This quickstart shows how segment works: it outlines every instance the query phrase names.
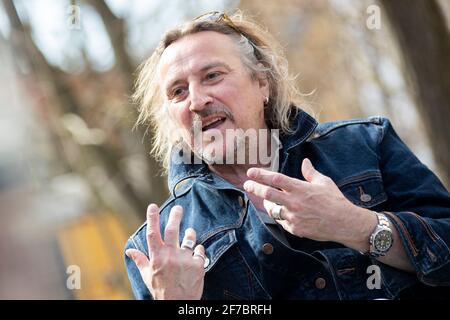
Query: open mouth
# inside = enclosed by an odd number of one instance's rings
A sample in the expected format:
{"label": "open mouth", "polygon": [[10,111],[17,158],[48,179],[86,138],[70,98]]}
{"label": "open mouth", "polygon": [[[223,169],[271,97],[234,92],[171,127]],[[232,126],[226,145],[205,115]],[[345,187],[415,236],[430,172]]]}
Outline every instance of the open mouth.
{"label": "open mouth", "polygon": [[203,125],[202,126],[202,131],[204,132],[210,129],[216,128],[226,121],[226,117],[216,117],[214,118],[204,122],[206,123]]}

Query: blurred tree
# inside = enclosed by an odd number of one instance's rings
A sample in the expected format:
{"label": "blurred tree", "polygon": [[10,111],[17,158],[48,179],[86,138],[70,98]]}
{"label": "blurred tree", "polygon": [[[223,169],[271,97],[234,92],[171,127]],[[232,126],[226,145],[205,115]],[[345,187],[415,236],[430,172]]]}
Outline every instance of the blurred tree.
{"label": "blurred tree", "polygon": [[281,0],[274,2],[265,2],[263,7],[260,1],[240,0],[240,8],[253,15],[279,40],[285,49],[291,73],[297,77],[297,84],[301,91],[305,95],[303,107],[308,111],[313,111],[314,115],[321,121],[330,121],[339,119],[359,117],[363,115],[355,93],[355,81],[349,74],[349,64],[353,64],[354,56],[349,55],[350,46],[344,24],[336,18],[328,0]]}
{"label": "blurred tree", "polygon": [[[160,203],[167,197],[165,178],[159,176],[160,167],[149,154],[151,137],[141,128],[131,133],[131,128],[136,117],[136,109],[126,100],[133,88],[133,74],[136,64],[126,46],[128,34],[127,22],[124,18],[117,16],[105,2],[99,0],[71,1],[72,4],[87,5],[95,11],[103,22],[115,57],[115,67],[105,72],[96,71],[88,62],[84,51],[84,69],[78,73],[67,72],[49,63],[36,44],[32,36],[32,25],[19,16],[12,0],[3,0],[13,31],[9,40],[16,48],[19,58],[24,58],[32,68],[32,74],[28,76],[27,84],[46,92],[46,117],[62,166],[61,171],[70,170],[79,172],[90,179],[91,184],[100,195],[105,187],[89,174],[94,166],[108,176],[121,198],[141,220],[149,201]],[[277,2],[265,2],[263,7],[258,1],[242,0],[239,5],[244,10],[257,15],[282,42],[286,47],[293,72],[299,72],[299,86],[306,93],[316,90],[316,95],[305,98],[322,121],[365,116],[358,95],[362,76],[355,76],[361,54],[349,38],[348,25],[345,21],[337,20],[330,0],[305,1],[297,0],[281,0]],[[402,24],[395,28],[408,35],[401,43],[415,77],[422,103],[423,117],[429,128],[428,133],[434,146],[436,160],[442,172],[443,179],[449,181],[450,155],[449,128],[446,124],[449,118],[449,91],[449,62],[445,58],[449,56],[448,32],[445,28],[445,21],[436,2],[419,1],[405,10],[395,1],[382,1],[391,16],[400,15],[393,25]],[[86,142],[81,141],[72,126],[77,122],[82,124],[88,134],[102,133],[105,138]],[[140,177],[135,160],[137,155],[146,155],[145,160],[137,160],[143,169]],[[136,183],[136,176],[147,183]],[[142,144],[136,146],[136,142],[145,137]],[[419,34],[423,35],[420,41],[415,41]],[[423,47],[431,48],[423,54]],[[420,10],[428,13],[421,17]],[[116,207],[111,202],[108,206]],[[377,80],[382,88],[383,83]]]}
{"label": "blurred tree", "polygon": [[102,19],[105,26],[113,48],[116,60],[116,65],[123,78],[122,78],[127,86],[128,91],[131,92],[133,88],[133,79],[132,77],[136,66],[132,63],[132,59],[127,52],[125,44],[127,37],[125,27],[125,21],[115,15],[104,1],[92,0],[88,0],[88,3],[98,12]]}
{"label": "blurred tree", "polygon": [[[326,121],[381,114],[389,117],[401,136],[420,158],[434,169],[446,185],[450,185],[450,118],[450,69],[449,33],[444,15],[442,2],[420,0],[413,2],[402,0],[382,0],[383,5],[390,8],[394,34],[388,27],[370,31],[366,24],[368,16],[367,8],[374,1],[328,0],[282,0],[275,2],[265,2],[263,7],[259,1],[240,0],[240,8],[254,15],[279,39],[286,50],[291,72],[297,75],[298,85],[303,93],[315,92],[310,96],[305,96],[305,105],[310,107],[320,121]],[[402,73],[413,75],[415,86],[405,82]],[[409,62],[405,67],[403,60]]]}
{"label": "blurred tree", "polygon": [[[80,74],[66,72],[49,63],[36,44],[32,35],[32,26],[18,14],[14,1],[10,0],[3,0],[3,6],[7,14],[11,28],[10,42],[22,63],[30,66],[31,72],[22,75],[27,86],[33,86],[36,90],[45,92],[46,99],[40,107],[44,109],[49,130],[54,142],[58,158],[59,172],[70,171],[78,172],[87,179],[105,207],[116,207],[109,199],[116,197],[113,201],[126,202],[127,212],[121,212],[130,222],[130,228],[135,228],[137,221],[143,220],[148,202],[162,203],[167,196],[166,179],[160,175],[161,169],[153,157],[148,156],[139,164],[143,170],[138,178],[147,180],[140,184],[136,183],[136,162],[128,161],[134,155],[149,155],[151,137],[138,128],[135,132],[131,130],[137,117],[137,110],[129,103],[128,98],[133,87],[133,73],[136,67],[125,48],[126,38],[125,22],[120,18],[115,16],[104,1],[88,1],[89,5],[97,11],[105,26],[113,48],[116,62],[115,68],[107,72],[99,72],[92,69],[89,63],[84,63],[85,67]],[[113,196],[103,196],[107,186],[98,183],[98,175],[91,175],[93,167],[107,177],[108,183],[112,183],[117,191]],[[120,109],[118,119],[111,120],[112,105]],[[80,139],[81,128],[89,136]],[[94,134],[100,132],[103,139],[94,139]],[[134,176],[130,176],[130,171],[134,171]],[[135,142],[142,140],[141,145]],[[72,127],[77,123],[77,128]]]}
{"label": "blurred tree", "polygon": [[428,134],[433,148],[435,159],[445,181],[450,185],[450,61],[450,33],[446,23],[445,16],[438,2],[434,0],[417,0],[413,1],[401,0],[380,0],[388,16],[393,29],[398,38],[407,67],[405,69],[410,75],[413,84],[416,89],[419,109],[426,125]]}

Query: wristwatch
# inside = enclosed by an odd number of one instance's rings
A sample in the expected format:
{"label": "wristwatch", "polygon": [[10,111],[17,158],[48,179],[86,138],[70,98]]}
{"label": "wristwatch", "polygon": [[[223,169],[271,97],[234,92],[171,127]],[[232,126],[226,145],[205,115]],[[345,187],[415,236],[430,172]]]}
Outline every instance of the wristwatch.
{"label": "wristwatch", "polygon": [[380,257],[385,255],[392,246],[393,242],[393,235],[389,220],[385,214],[377,212],[375,212],[378,219],[378,223],[375,229],[371,235],[369,239],[370,246],[368,254],[372,257]]}

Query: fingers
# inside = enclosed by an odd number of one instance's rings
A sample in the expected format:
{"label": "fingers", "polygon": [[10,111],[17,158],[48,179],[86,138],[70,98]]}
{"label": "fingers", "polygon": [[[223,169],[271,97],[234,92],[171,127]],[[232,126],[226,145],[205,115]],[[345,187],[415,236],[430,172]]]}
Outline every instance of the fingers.
{"label": "fingers", "polygon": [[194,250],[193,257],[193,259],[197,260],[202,267],[205,265],[206,257],[205,249],[203,245],[197,245]]}
{"label": "fingers", "polygon": [[264,199],[263,204],[264,207],[269,215],[269,216],[273,218],[272,211],[276,204],[270,201]]}
{"label": "fingers", "polygon": [[196,233],[194,229],[192,228],[187,228],[185,231],[184,237],[181,245],[181,249],[183,250],[187,250],[191,252],[193,251],[195,246],[196,240]]}
{"label": "fingers", "polygon": [[317,182],[323,182],[323,180],[328,178],[315,169],[311,162],[308,158],[305,158],[302,163],[301,168],[302,175],[303,175],[306,180],[307,181],[312,183]]}
{"label": "fingers", "polygon": [[261,184],[251,180],[247,180],[243,186],[246,191],[267,200],[277,203],[288,203],[288,194],[263,184]]}
{"label": "fingers", "polygon": [[140,251],[135,249],[129,249],[124,253],[131,259],[132,259],[140,271],[148,265],[149,261],[146,255]]}
{"label": "fingers", "polygon": [[251,179],[259,183],[269,186],[287,191],[292,191],[297,185],[303,181],[289,177],[280,173],[274,172],[259,168],[250,168],[247,172],[247,176]]}
{"label": "fingers", "polygon": [[149,250],[149,252],[156,252],[163,245],[163,241],[161,236],[160,227],[159,207],[155,204],[150,204],[147,210],[147,229],[146,233],[147,243]]}
{"label": "fingers", "polygon": [[164,241],[165,245],[169,246],[178,247],[179,245],[179,233],[181,218],[182,220],[183,211],[182,207],[178,205],[176,205],[171,209],[167,224],[165,230]]}
{"label": "fingers", "polygon": [[[265,200],[264,199],[263,204],[270,217],[274,218],[273,211],[277,204],[270,201]],[[283,208],[280,213],[280,219],[277,219],[277,221],[284,220],[286,220],[287,216],[286,212],[286,207],[283,206]]]}

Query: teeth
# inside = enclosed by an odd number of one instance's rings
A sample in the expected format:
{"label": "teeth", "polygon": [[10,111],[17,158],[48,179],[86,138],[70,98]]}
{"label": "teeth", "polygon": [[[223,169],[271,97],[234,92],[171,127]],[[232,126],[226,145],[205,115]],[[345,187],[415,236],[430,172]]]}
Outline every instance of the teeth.
{"label": "teeth", "polygon": [[209,125],[219,120],[223,119],[223,117],[216,117],[218,118],[214,118],[210,120],[202,126],[204,128]]}

